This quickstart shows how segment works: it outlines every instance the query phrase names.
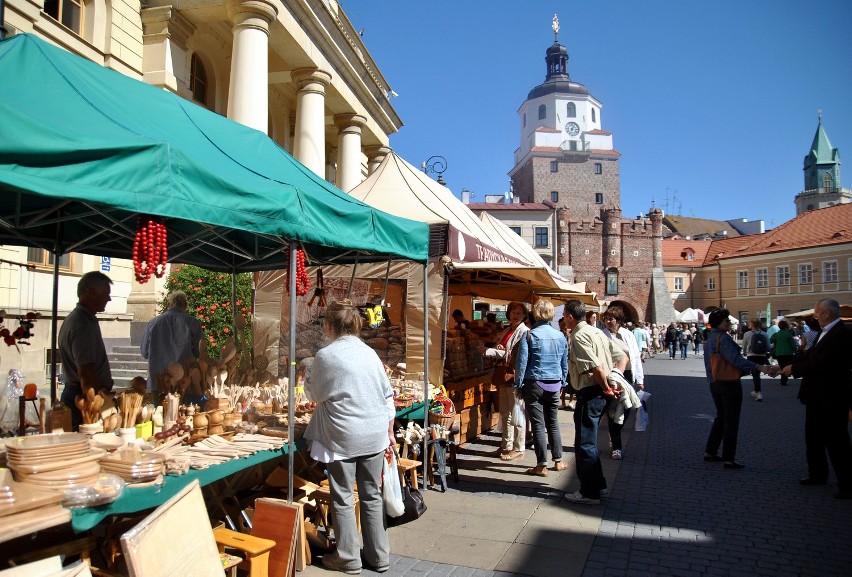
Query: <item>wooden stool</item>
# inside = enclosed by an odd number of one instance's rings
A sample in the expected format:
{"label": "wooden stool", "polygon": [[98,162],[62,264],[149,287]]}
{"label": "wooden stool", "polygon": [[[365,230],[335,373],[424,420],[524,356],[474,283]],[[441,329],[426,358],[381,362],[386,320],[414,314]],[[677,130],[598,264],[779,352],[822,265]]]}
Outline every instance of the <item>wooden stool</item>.
{"label": "wooden stool", "polygon": [[[320,526],[325,527],[327,536],[333,528],[329,518],[329,513],[331,509],[332,498],[330,493],[330,489],[326,484],[311,492],[309,497],[315,501],[316,505],[314,524],[319,528]],[[360,534],[361,529],[360,512],[360,503],[357,490],[353,491],[355,517],[357,530]]]}
{"label": "wooden stool", "polygon": [[248,569],[249,577],[268,577],[269,557],[270,550],[276,545],[275,541],[260,538],[230,530],[222,527],[213,531],[214,538],[221,554],[225,547],[231,547],[244,553],[247,557],[239,566],[244,569]]}
{"label": "wooden stool", "polygon": [[418,469],[422,464],[422,462],[405,458],[399,458],[397,462],[401,485],[404,489],[406,482],[406,474],[409,473],[410,479],[410,484],[413,489],[418,489],[418,481],[417,477]]}

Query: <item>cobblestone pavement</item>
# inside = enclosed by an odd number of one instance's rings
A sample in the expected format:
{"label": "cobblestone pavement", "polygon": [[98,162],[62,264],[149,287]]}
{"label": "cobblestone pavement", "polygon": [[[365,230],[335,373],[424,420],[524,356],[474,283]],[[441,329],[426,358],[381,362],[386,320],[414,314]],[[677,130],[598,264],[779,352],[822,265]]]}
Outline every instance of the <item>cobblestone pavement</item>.
{"label": "cobblestone pavement", "polygon": [[[504,464],[490,456],[500,436],[487,435],[466,447],[461,462],[461,483],[451,482],[448,493],[426,492],[429,511],[420,520],[391,531],[392,549],[405,555],[392,555],[388,577],[456,576],[497,577],[516,575],[557,576],[728,575],[852,576],[852,502],[833,499],[836,486],[802,487],[796,481],[806,475],[803,432],[804,410],[795,398],[798,380],[783,388],[777,379],[764,379],[764,402],[751,399],[751,378],[743,380],[744,394],[737,459],[747,467],[742,470],[724,470],[720,464],[703,462],[704,445],[714,413],[700,357],[672,361],[661,355],[645,364],[651,424],[646,432],[632,432],[633,417],[626,429],[623,461],[602,460],[612,493],[597,507],[568,505],[561,495],[578,487],[573,462],[571,413],[559,412],[568,470],[537,481],[516,473],[535,462],[530,450],[523,462]],[[309,567],[305,577],[327,573],[319,567]],[[604,426],[598,445],[607,447]]]}

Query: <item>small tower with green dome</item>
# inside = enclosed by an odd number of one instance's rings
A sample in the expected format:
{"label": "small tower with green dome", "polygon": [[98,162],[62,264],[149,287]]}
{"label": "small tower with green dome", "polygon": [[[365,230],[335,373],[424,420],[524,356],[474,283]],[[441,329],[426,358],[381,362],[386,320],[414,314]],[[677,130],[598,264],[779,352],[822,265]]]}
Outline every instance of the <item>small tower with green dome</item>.
{"label": "small tower with green dome", "polygon": [[806,212],[839,204],[852,202],[852,191],[841,188],[840,173],[840,156],[837,148],[832,148],[822,122],[822,114],[819,110],[818,126],[809,153],[805,156],[803,164],[804,178],[804,190],[795,196],[796,214],[800,215]]}

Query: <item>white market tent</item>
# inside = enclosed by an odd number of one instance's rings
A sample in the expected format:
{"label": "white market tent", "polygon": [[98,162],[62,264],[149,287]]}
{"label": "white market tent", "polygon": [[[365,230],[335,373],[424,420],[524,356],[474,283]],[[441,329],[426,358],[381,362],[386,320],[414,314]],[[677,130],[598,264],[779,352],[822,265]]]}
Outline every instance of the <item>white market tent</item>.
{"label": "white market tent", "polygon": [[[487,215],[478,217],[449,190],[392,152],[366,180],[348,193],[355,198],[391,214],[430,224],[430,244],[426,291],[424,291],[422,269],[402,261],[394,261],[390,264],[358,264],[354,272],[350,265],[323,266],[324,278],[388,278],[406,280],[405,321],[407,368],[409,373],[422,371],[425,356],[424,309],[429,311],[429,372],[435,382],[440,382],[443,374],[441,338],[448,316],[448,295],[456,297],[533,301],[537,294],[560,295],[564,298],[581,298],[594,305],[594,295],[585,291],[585,283],[571,284],[551,270],[535,251],[503,223]],[[270,290],[274,283],[274,274],[261,273],[257,284],[258,292]],[[424,306],[424,294],[428,295],[428,306]],[[280,303],[281,299],[272,297],[273,302]],[[282,317],[271,312],[270,316]]]}
{"label": "white market tent", "polygon": [[688,308],[676,314],[676,319],[678,322],[691,323],[706,322],[705,313],[700,309]]}

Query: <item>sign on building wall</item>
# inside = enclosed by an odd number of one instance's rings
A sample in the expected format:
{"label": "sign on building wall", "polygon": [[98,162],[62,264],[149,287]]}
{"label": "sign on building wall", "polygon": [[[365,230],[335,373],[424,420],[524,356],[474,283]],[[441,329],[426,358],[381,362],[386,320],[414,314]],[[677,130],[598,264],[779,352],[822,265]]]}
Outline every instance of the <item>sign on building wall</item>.
{"label": "sign on building wall", "polygon": [[101,257],[101,261],[100,270],[103,272],[109,272],[111,269],[111,257]]}

